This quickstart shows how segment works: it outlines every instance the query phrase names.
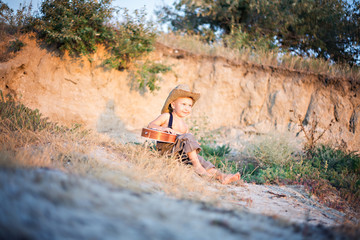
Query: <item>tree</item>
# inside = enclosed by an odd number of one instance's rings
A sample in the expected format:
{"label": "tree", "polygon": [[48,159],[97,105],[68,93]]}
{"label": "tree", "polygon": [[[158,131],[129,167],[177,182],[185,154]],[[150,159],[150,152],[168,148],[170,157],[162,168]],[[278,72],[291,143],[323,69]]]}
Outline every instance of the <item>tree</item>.
{"label": "tree", "polygon": [[174,3],[174,8],[167,6],[158,11],[161,21],[170,23],[173,29],[203,35],[206,40],[214,41],[214,31],[221,34],[222,38],[240,31],[244,33],[248,39],[247,43],[252,47],[256,47],[260,38],[274,42],[275,38],[282,49],[291,51],[302,56],[313,56],[326,59],[330,59],[336,62],[345,62],[351,65],[355,64],[360,52],[359,45],[359,2],[351,4],[344,0],[275,0],[271,1],[263,0],[219,0],[215,1],[205,0],[179,0]]}
{"label": "tree", "polygon": [[216,1],[206,0],[201,0],[197,1],[191,0],[180,0],[174,3],[174,10],[169,6],[165,6],[161,9],[156,11],[162,22],[170,22],[173,31],[184,31],[189,33],[200,34],[210,41],[215,40],[215,31],[221,31],[225,34],[230,34],[233,26],[243,24],[247,18],[250,0],[235,0],[231,1],[227,0],[220,0]]}
{"label": "tree", "polygon": [[31,18],[32,4],[27,5],[25,4],[21,4],[19,5],[19,9],[15,11],[8,7],[8,5],[1,0],[0,1],[0,29],[3,33],[7,32],[8,33],[13,34],[17,32],[26,26],[29,22]]}

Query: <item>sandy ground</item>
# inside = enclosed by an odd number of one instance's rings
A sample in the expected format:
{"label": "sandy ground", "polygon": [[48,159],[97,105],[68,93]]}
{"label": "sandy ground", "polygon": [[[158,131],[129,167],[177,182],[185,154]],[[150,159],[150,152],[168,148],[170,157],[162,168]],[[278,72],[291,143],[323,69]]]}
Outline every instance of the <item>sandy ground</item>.
{"label": "sandy ground", "polygon": [[336,225],[340,223],[343,215],[339,212],[321,206],[313,200],[307,198],[295,189],[284,187],[248,185],[248,184],[225,186],[229,193],[234,195],[234,201],[222,201],[217,205],[200,202],[171,198],[162,193],[143,193],[113,186],[109,184],[92,179],[70,175],[55,170],[43,169],[0,169],[0,239],[180,239],[327,239],[356,239],[356,236],[336,230]]}
{"label": "sandy ground", "polygon": [[302,186],[285,186],[267,185],[241,184],[241,186],[227,186],[227,191],[235,197],[239,201],[233,201],[228,204],[243,206],[242,208],[252,213],[272,216],[272,217],[285,219],[290,222],[297,223],[303,223],[315,225],[332,226],[340,225],[347,221],[351,221],[357,224],[357,220],[351,212],[347,214],[327,207],[319,203],[315,198],[308,195]]}

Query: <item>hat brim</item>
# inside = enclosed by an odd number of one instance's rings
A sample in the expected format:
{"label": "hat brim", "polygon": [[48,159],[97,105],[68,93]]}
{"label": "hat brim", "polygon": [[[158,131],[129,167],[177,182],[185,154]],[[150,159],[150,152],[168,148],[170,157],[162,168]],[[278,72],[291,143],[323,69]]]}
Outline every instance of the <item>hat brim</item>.
{"label": "hat brim", "polygon": [[193,106],[200,97],[200,93],[198,93],[187,91],[180,89],[173,89],[170,93],[166,100],[164,105],[161,111],[162,115],[164,113],[168,113],[169,111],[169,105],[174,101],[179,98],[184,97],[188,97],[193,99]]}

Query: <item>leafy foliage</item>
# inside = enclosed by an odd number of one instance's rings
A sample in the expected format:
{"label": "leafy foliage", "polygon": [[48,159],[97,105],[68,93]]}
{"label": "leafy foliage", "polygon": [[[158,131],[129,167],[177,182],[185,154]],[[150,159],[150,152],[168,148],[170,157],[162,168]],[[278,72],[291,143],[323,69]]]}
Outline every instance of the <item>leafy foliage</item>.
{"label": "leafy foliage", "polygon": [[218,30],[223,30],[225,34],[230,34],[232,26],[238,25],[244,22],[248,17],[249,9],[249,1],[245,0],[227,1],[228,0],[212,1],[203,0],[199,1],[178,0],[174,4],[174,9],[168,6],[165,6],[157,12],[163,22],[170,22],[171,25],[174,31],[183,31],[202,35],[210,41],[215,40],[215,36],[214,32]]}
{"label": "leafy foliage", "polygon": [[4,122],[8,127],[11,131],[22,129],[26,129],[34,131],[38,130],[42,130],[47,128],[51,126],[51,124],[47,118],[43,118],[41,113],[37,109],[33,110],[27,107],[20,103],[15,102],[11,95],[4,97],[2,91],[0,91],[1,98],[0,101],[0,116],[1,122]]}
{"label": "leafy foliage", "polygon": [[32,4],[30,3],[29,5],[21,4],[20,5],[16,12],[10,8],[1,0],[0,1],[0,29],[4,32],[2,33],[6,32],[10,34],[14,34],[28,26],[32,20],[32,16],[31,14],[32,8]]}
{"label": "leafy foliage", "polygon": [[100,1],[94,0],[46,0],[42,2],[39,16],[33,19],[32,23],[32,27],[38,34],[40,38],[45,40],[49,44],[54,44],[62,51],[67,50],[73,56],[87,55],[91,61],[90,55],[96,51],[98,45],[104,45],[109,52],[109,56],[104,62],[105,65],[118,69],[124,69],[129,67],[129,62],[152,50],[156,35],[153,25],[146,22],[144,11],[135,11],[135,16],[130,16],[125,8],[122,15],[124,22],[118,22],[113,19],[114,14],[121,11],[112,7],[111,0],[104,0]]}
{"label": "leafy foliage", "polygon": [[235,173],[239,171],[237,162],[233,161],[228,161],[227,156],[231,151],[231,149],[229,145],[212,145],[202,144],[201,146],[202,150],[200,153],[201,157],[202,156],[206,159],[214,164],[217,169],[219,169],[224,172]]}
{"label": "leafy foliage", "polygon": [[229,145],[225,145],[213,147],[211,147],[208,145],[204,145],[202,146],[203,150],[202,155],[206,157],[213,156],[221,158],[230,153],[231,149],[230,149]]}
{"label": "leafy foliage", "polygon": [[25,45],[21,40],[17,39],[16,40],[10,41],[8,47],[8,51],[16,53],[17,52],[21,50],[21,48],[25,46]]}
{"label": "leafy foliage", "polygon": [[[15,15],[11,9],[0,0],[0,23],[7,25],[12,26],[16,29],[35,31],[40,39],[43,39],[48,45],[54,45],[63,52],[68,51],[71,56],[87,56],[91,62],[91,54],[94,53],[99,45],[104,45],[109,54],[103,63],[106,66],[120,70],[129,68],[131,62],[147,53],[152,51],[156,36],[156,32],[153,24],[146,21],[146,17],[145,10],[140,11],[136,10],[131,16],[126,9],[116,9],[112,7],[111,0],[46,0],[42,1],[38,16],[31,16],[31,4],[27,7],[20,8]],[[147,88],[151,91],[158,89],[157,83],[162,79],[156,74],[169,71],[170,67],[164,65],[147,63],[139,67],[135,75],[140,90]],[[23,45],[17,40],[10,43],[9,51],[14,52],[19,51]],[[113,18],[115,13],[119,13],[124,20],[120,22]]]}
{"label": "leafy foliage", "polygon": [[42,2],[40,10],[41,15],[35,19],[33,24],[40,37],[50,44],[55,44],[62,50],[68,50],[72,54],[80,54],[87,55],[94,52],[96,49],[96,44],[107,42],[114,37],[112,29],[107,24],[111,18],[114,9],[110,6],[111,0],[105,0],[101,1],[91,0],[46,0]]}
{"label": "leafy foliage", "polygon": [[64,133],[71,133],[78,137],[82,137],[89,134],[90,131],[82,128],[81,124],[74,124],[70,127],[63,126],[56,123],[50,122],[48,118],[42,116],[38,109],[33,110],[25,106],[25,105],[14,100],[14,98],[9,94],[4,97],[3,93],[0,89],[0,122],[1,126],[11,131],[27,130],[34,131],[42,131],[46,130],[51,132]]}
{"label": "leafy foliage", "polygon": [[[251,50],[263,51],[264,52],[274,51],[279,52],[279,48],[278,47],[274,42],[273,40],[260,34],[256,33],[253,35],[243,31],[242,30],[241,28],[232,28],[229,34],[223,36],[223,39],[224,45],[232,49],[238,49],[240,50],[246,48],[250,48]],[[253,55],[254,54],[256,53],[253,51]]]}
{"label": "leafy foliage", "polygon": [[359,198],[360,196],[360,155],[353,152],[347,152],[340,149],[334,149],[329,146],[321,145],[312,151],[312,164],[315,168],[322,169],[321,174],[322,177],[330,181],[332,185],[338,188],[346,188],[355,193],[357,192]]}
{"label": "leafy foliage", "polygon": [[145,63],[137,65],[137,69],[133,76],[133,80],[137,83],[137,89],[138,89],[143,92],[147,89],[149,89],[151,93],[152,92],[153,92],[160,89],[159,84],[159,83],[163,79],[157,74],[161,73],[165,73],[171,71],[171,67],[160,63],[156,63],[152,61],[147,60]]}
{"label": "leafy foliage", "polygon": [[139,57],[145,53],[151,52],[154,48],[153,46],[155,41],[156,35],[154,27],[151,23],[147,24],[144,11],[135,11],[135,16],[130,16],[125,9],[123,16],[125,20],[121,23],[116,23],[114,27],[114,38],[110,41],[109,48],[111,55],[104,63],[114,68],[121,69],[127,68],[129,63],[133,60]]}

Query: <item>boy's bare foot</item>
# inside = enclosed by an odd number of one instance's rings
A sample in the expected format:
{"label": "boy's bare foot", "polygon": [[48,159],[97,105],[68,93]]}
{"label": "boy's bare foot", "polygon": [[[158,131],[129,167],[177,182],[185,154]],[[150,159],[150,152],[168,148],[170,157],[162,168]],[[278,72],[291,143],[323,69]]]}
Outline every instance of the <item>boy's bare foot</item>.
{"label": "boy's bare foot", "polygon": [[235,174],[223,174],[219,179],[221,183],[225,185],[231,183],[235,181],[238,181],[240,178],[240,174],[239,172]]}

